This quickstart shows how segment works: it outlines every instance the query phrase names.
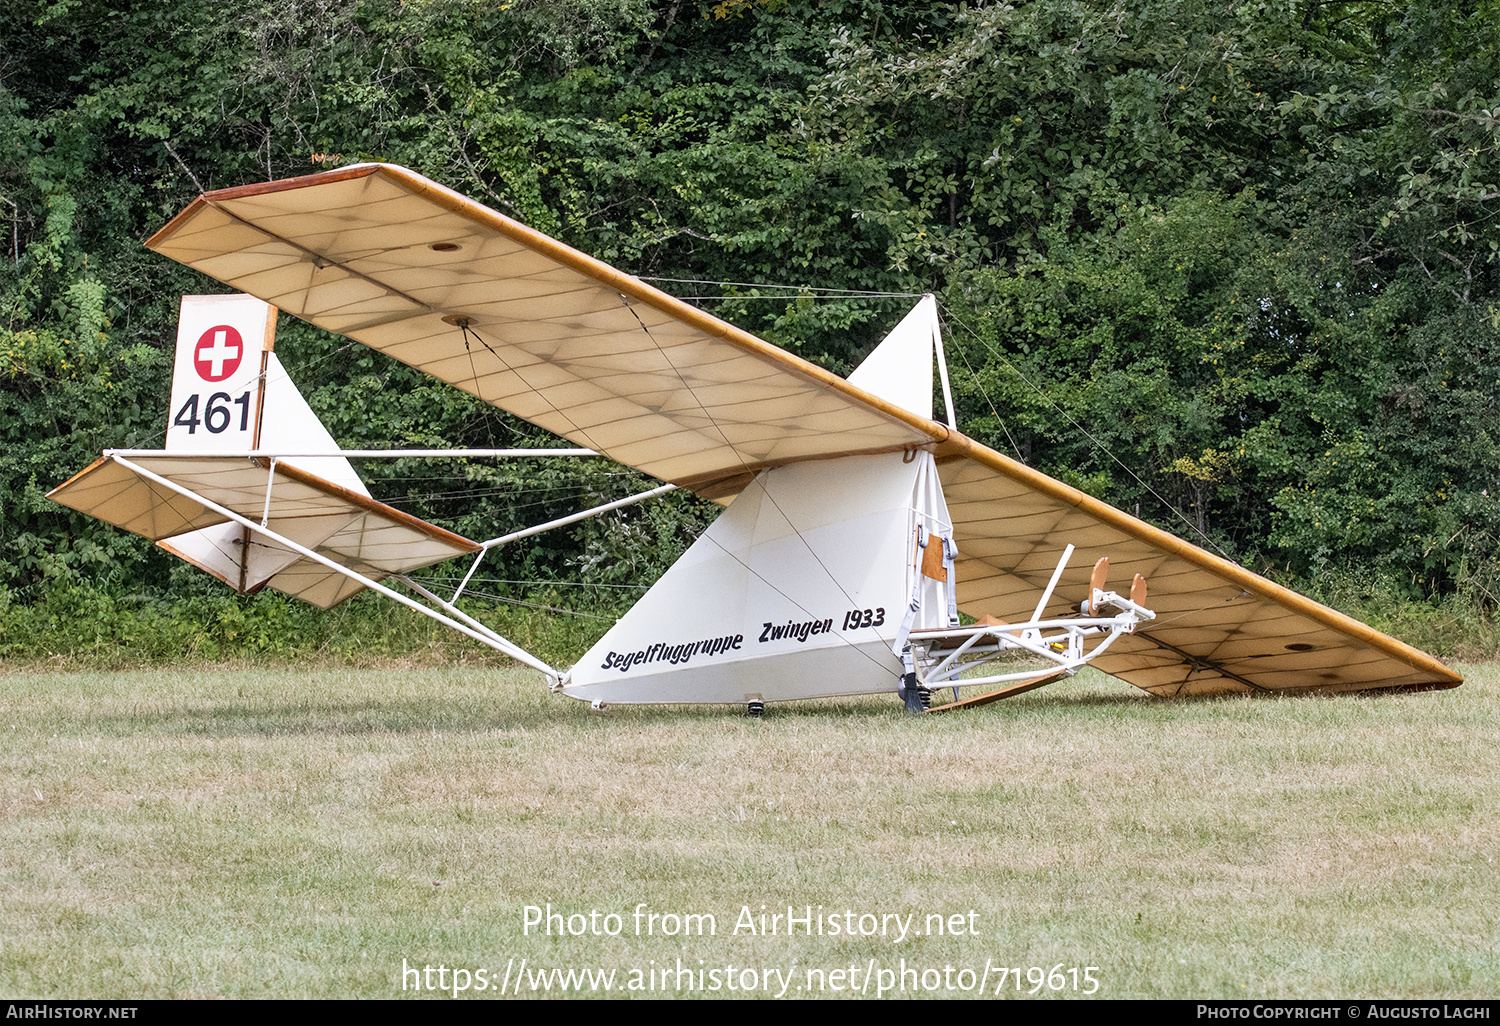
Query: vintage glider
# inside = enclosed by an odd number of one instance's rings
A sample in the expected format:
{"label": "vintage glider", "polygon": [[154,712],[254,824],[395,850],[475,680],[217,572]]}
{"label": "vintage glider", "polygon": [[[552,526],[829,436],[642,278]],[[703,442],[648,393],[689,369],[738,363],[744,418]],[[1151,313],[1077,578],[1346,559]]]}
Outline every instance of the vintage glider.
{"label": "vintage glider", "polygon": [[[113,452],[51,494],[54,499],[154,539],[244,592],[268,585],[325,605],[372,586],[544,671],[557,691],[597,703],[743,703],[895,691],[917,710],[935,687],[954,687],[954,707],[1018,693],[1063,677],[1088,662],[1157,696],[1444,688],[1462,679],[1432,657],[997,453],[932,417],[933,361],[942,367],[935,303],[924,299],[846,381],[404,168],[372,164],[204,194],[147,242],[148,246],[287,312],[372,347],[593,451],[669,483],[631,501],[680,486],[729,506],[682,558],[569,672],[549,667],[461,613],[453,603],[409,581],[407,569],[473,551],[477,562],[503,538],[475,544],[401,515],[362,494],[328,438],[304,427],[307,409],[263,348],[261,370],[241,391],[219,386],[217,317],[180,329],[178,374],[200,391],[173,396],[173,421],[199,418],[250,432],[221,452],[170,436],[167,452]],[[1038,657],[1046,672],[995,663],[1017,649]],[[409,584],[426,605],[379,583],[387,577]],[[1123,595],[1109,589],[1109,570],[1135,581]],[[960,701],[958,687],[993,688]],[[390,544],[360,547],[366,533]]]}

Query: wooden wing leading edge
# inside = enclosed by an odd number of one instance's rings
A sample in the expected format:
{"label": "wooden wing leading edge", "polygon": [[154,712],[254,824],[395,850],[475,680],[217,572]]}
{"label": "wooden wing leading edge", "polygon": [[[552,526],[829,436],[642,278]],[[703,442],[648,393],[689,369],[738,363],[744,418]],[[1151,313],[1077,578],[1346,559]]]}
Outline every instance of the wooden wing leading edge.
{"label": "wooden wing leading edge", "polygon": [[359,165],[332,172],[204,194],[148,242],[149,247],[328,330],[348,336],[586,447],[710,498],[727,502],[761,469],[808,460],[926,448],[936,453],[955,532],[959,602],[964,611],[1015,622],[1027,619],[1065,544],[1080,549],[1047,612],[1058,615],[1087,591],[1087,568],[1102,554],[1110,557],[1114,582],[1145,574],[1157,619],[1119,642],[1094,665],[1158,695],[1452,687],[1462,679],[1434,658],[1032,470],[926,417],[902,409],[621,272],[407,170],[386,165]]}

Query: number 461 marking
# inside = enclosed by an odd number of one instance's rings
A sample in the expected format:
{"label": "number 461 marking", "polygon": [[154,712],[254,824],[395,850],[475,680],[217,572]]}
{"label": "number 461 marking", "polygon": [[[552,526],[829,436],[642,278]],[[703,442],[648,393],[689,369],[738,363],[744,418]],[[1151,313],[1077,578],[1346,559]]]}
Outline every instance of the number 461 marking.
{"label": "number 461 marking", "polygon": [[200,423],[209,432],[215,434],[221,433],[228,429],[232,419],[231,406],[240,406],[239,431],[248,431],[248,417],[251,393],[247,391],[235,399],[227,393],[217,392],[209,396],[201,418],[199,414],[199,394],[191,395],[174,416],[172,426],[187,427],[189,434],[194,434]]}

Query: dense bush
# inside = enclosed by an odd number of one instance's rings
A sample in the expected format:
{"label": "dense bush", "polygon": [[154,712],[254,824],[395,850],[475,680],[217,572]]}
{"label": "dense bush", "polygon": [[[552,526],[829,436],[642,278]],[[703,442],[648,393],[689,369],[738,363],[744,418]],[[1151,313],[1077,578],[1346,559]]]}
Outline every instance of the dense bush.
{"label": "dense bush", "polygon": [[[1299,583],[1353,575],[1384,602],[1493,607],[1500,568],[1500,512],[1496,505],[1500,251],[1500,8],[1490,1],[1416,11],[1368,3],[1229,4],[1170,0],[1116,6],[1061,0],[1009,5],[555,0],[250,0],[238,4],[21,0],[0,9],[0,644],[12,654],[50,652],[57,624],[142,655],[319,647],[348,617],[184,588],[184,576],[148,544],[49,504],[42,495],[111,446],[153,445],[164,429],[167,364],[179,295],[219,287],[142,249],[141,240],[201,191],[370,159],[401,162],[641,276],[790,286],[663,284],[839,373],[849,370],[902,311],[903,299],[816,301],[806,287],[941,294],[963,429],[1156,523]],[[338,439],[349,447],[536,442],[538,431],[355,346],[284,318],[277,350]],[[506,467],[386,462],[363,467],[377,496],[484,538],[643,486],[638,476],[593,463]],[[714,513],[687,495],[494,555],[485,572],[498,581],[636,585],[654,576]],[[514,599],[547,584],[493,584]]]}

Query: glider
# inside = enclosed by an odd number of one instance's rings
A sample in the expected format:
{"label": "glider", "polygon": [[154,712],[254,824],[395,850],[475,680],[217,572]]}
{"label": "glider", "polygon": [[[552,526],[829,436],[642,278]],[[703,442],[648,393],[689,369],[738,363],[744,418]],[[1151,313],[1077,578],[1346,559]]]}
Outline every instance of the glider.
{"label": "glider", "polygon": [[[505,538],[472,543],[373,501],[278,367],[270,343],[239,331],[240,347],[261,357],[242,383],[220,388],[229,359],[217,312],[180,328],[172,417],[181,434],[161,452],[114,451],[51,493],[53,499],[149,537],[244,592],[268,585],[325,606],[372,586],[542,670],[560,693],[596,703],[738,703],[758,712],[765,701],[893,691],[919,711],[937,687],[955,689],[950,708],[1017,694],[1093,665],[1157,696],[1451,688],[1462,679],[1431,656],[1093,498],[972,440],[933,416],[933,360],[943,370],[935,301],[924,298],[846,381],[638,280],[402,167],[362,164],[304,177],[204,193],[146,244],[262,302],[371,347],[571,441],[574,455],[601,454],[666,482],[631,502],[680,486],[728,507],[694,545],[568,672],[548,666],[460,612],[454,603],[409,581],[408,569],[472,552],[478,561]],[[1017,671],[1003,657],[1019,650],[1044,666]],[[390,577],[421,593],[422,603],[381,583]],[[990,690],[962,700],[959,688]]]}

